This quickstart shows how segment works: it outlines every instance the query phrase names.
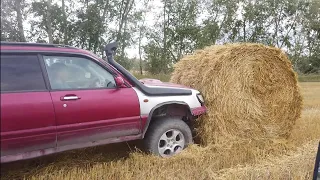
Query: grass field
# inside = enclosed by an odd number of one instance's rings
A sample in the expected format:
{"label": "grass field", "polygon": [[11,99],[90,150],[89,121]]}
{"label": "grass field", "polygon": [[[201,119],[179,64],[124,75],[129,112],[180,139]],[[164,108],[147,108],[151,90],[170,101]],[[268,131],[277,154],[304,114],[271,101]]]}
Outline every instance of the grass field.
{"label": "grass field", "polygon": [[315,74],[311,75],[300,75],[299,77],[299,81],[302,82],[320,82],[320,75],[318,74]]}
{"label": "grass field", "polygon": [[[304,106],[302,117],[296,122],[295,127],[289,139],[289,144],[290,148],[282,148],[276,153],[266,151],[262,151],[255,155],[255,161],[246,161],[246,156],[247,152],[243,152],[241,148],[237,149],[229,147],[219,151],[219,147],[201,147],[194,145],[188,148],[187,150],[175,157],[167,159],[163,159],[142,153],[135,149],[136,143],[139,147],[139,142],[117,144],[72,151],[26,161],[16,162],[2,165],[1,170],[1,179],[71,179],[75,180],[86,179],[192,179],[300,179],[311,179],[313,170],[317,144],[320,138],[320,82],[302,82],[300,84],[304,98]],[[281,142],[275,142],[275,144],[281,144]]]}

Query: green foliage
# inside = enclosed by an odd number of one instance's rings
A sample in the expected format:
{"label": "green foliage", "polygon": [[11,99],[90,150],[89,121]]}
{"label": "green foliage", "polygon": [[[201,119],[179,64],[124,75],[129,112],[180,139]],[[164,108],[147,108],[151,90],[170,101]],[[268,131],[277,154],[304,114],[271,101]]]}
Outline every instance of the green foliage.
{"label": "green foliage", "polygon": [[[63,42],[61,37],[63,37],[63,22],[62,17],[63,19],[62,13],[63,13],[61,8],[56,4],[51,5],[49,10],[48,8],[48,5],[46,0],[43,0],[39,1],[35,1],[31,3],[31,9],[36,17],[38,17],[42,20],[39,21],[35,20],[31,20],[32,30],[31,37],[37,39],[37,41],[44,41],[48,35],[49,29],[50,27],[52,32],[53,38],[53,43],[58,44],[62,44]],[[49,19],[47,17],[48,10],[49,11],[51,15]],[[49,27],[48,25],[50,22],[51,26]]]}
{"label": "green foliage", "polygon": [[102,21],[102,19],[100,15],[100,10],[98,4],[90,4],[86,7],[86,11],[79,11],[77,14],[77,19],[79,19],[75,22],[74,26],[77,27],[78,31],[76,31],[74,39],[75,39],[75,44],[80,47],[87,49],[96,53],[101,51],[101,45],[105,42],[101,38],[104,32],[104,25]]}
{"label": "green foliage", "polygon": [[312,75],[300,75],[298,78],[300,82],[320,82],[320,75],[318,74],[314,74]]}
{"label": "green foliage", "polygon": [[310,57],[304,57],[305,60],[299,63],[299,69],[302,74],[310,74],[319,73],[320,75],[320,53],[316,53],[318,54],[314,54]]}
{"label": "green foliage", "polygon": [[169,72],[168,63],[166,58],[162,58],[162,49],[155,43],[150,42],[147,46],[146,45],[144,49],[147,55],[146,60],[147,58],[146,66],[146,70],[150,72],[152,74],[167,73]]}
{"label": "green foliage", "polygon": [[26,3],[22,0],[1,0],[1,41],[26,41],[24,33],[23,24],[23,16],[23,12],[25,9]]}
{"label": "green foliage", "polygon": [[133,73],[134,76],[138,79],[148,78],[153,79],[157,79],[162,81],[163,82],[169,82],[171,77],[171,74],[170,73],[166,74],[157,74],[153,75],[149,73],[142,75],[138,73]]}
{"label": "green foliage", "polygon": [[130,69],[131,71],[134,65],[134,59],[131,59],[127,57],[116,56],[115,59],[118,63],[128,70],[130,71]]}

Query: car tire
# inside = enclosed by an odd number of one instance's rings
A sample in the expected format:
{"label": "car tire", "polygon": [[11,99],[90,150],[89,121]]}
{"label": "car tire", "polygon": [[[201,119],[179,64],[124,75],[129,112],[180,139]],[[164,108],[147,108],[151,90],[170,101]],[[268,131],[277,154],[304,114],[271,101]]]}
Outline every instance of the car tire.
{"label": "car tire", "polygon": [[193,143],[192,137],[192,133],[189,126],[185,122],[180,119],[172,117],[167,117],[152,121],[149,127],[145,136],[144,143],[145,149],[149,152],[156,155],[163,157],[169,157],[174,155],[178,153],[182,150],[186,148],[189,144]]}

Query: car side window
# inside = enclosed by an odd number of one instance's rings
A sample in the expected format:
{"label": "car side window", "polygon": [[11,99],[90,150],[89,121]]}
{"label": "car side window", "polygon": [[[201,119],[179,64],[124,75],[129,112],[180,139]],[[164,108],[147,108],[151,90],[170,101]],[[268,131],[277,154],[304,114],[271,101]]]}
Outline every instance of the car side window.
{"label": "car side window", "polygon": [[22,91],[41,91],[46,90],[46,87],[39,60],[36,55],[1,55],[1,92]]}
{"label": "car side window", "polygon": [[113,75],[96,63],[88,59],[79,57],[54,56],[43,56],[48,74],[51,87],[54,90],[88,89],[107,88],[115,88],[116,84]]}

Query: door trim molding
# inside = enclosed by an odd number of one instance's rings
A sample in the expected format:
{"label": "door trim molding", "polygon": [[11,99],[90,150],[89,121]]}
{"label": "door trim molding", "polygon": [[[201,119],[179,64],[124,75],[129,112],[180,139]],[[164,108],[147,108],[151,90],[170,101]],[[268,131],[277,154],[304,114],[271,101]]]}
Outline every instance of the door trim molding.
{"label": "door trim molding", "polygon": [[[56,130],[57,134],[65,132],[71,132],[82,131],[82,130],[102,127],[111,126],[117,126],[123,124],[137,123],[139,122],[140,124],[141,117],[139,116],[132,116],[134,117],[129,117],[112,119],[96,121],[92,121],[88,122],[71,124],[61,125],[57,125],[57,126]],[[138,120],[139,118],[139,121],[132,121],[134,120]]]}

